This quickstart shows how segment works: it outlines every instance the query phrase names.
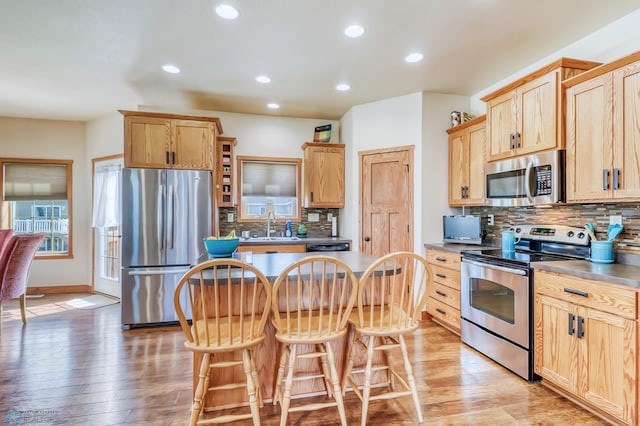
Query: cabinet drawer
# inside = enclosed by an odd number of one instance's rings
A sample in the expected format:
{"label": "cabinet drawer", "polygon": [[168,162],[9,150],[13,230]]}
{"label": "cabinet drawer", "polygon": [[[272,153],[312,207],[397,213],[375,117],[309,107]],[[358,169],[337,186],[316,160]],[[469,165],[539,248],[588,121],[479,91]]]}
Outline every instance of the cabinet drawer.
{"label": "cabinet drawer", "polygon": [[460,306],[460,290],[455,290],[450,287],[435,282],[430,286],[429,293],[429,297],[437,300],[459,310]]}
{"label": "cabinet drawer", "polygon": [[460,257],[461,257],[459,253],[453,253],[445,251],[439,250],[427,249],[427,260],[430,264],[442,266],[459,271],[460,269]]}
{"label": "cabinet drawer", "polygon": [[455,331],[459,333],[461,324],[460,311],[433,298],[429,298],[427,302],[427,312],[432,315],[434,320],[455,329]]}
{"label": "cabinet drawer", "polygon": [[637,319],[637,309],[636,294],[635,290],[609,286],[604,283],[545,271],[535,271],[534,286],[536,294],[543,294],[578,305],[588,307],[632,319]]}
{"label": "cabinet drawer", "polygon": [[432,264],[431,267],[431,271],[433,282],[459,290],[460,288],[460,271],[442,267],[438,265]]}

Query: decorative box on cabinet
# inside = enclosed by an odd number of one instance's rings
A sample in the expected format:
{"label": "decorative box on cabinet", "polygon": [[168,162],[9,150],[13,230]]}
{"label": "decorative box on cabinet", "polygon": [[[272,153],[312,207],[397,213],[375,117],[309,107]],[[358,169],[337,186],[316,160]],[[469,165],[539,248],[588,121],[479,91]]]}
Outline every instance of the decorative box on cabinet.
{"label": "decorative box on cabinet", "polygon": [[344,169],[345,165],[344,144],[306,142],[302,145],[304,162],[304,187],[303,206],[307,208],[313,207],[322,208],[344,208]]}
{"label": "decorative box on cabinet", "polygon": [[233,168],[233,156],[234,148],[237,142],[235,137],[217,137],[216,144],[217,156],[217,170],[216,174],[217,178],[218,202],[218,206],[223,207],[232,207],[234,204],[233,189],[234,188],[233,181],[234,177]]}
{"label": "decorative box on cabinet", "polygon": [[536,373],[543,377],[543,384],[578,402],[609,421],[631,425],[637,424],[637,391],[636,384],[638,363],[637,358],[637,295],[635,290],[612,286],[602,282],[582,279],[546,271],[536,271],[534,275],[535,300],[534,305],[534,363]]}
{"label": "decorative box on cabinet", "polygon": [[486,161],[485,148],[485,127],[486,117],[484,115],[447,130],[449,137],[449,206],[481,205],[485,203],[484,192],[484,165]]}
{"label": "decorative box on cabinet", "polygon": [[430,274],[427,292],[428,297],[427,302],[427,313],[431,315],[433,320],[448,329],[459,335],[461,323],[460,306],[460,254],[436,249],[429,248],[427,251],[427,261],[430,267]]}
{"label": "decorative box on cabinet", "polygon": [[638,124],[640,118],[640,51],[621,59],[598,67],[563,83],[566,93],[567,185],[567,202],[581,202],[623,200],[627,201],[640,200],[640,128]]}
{"label": "decorative box on cabinet", "polygon": [[563,93],[561,85],[562,81],[601,64],[598,63],[566,58],[562,58],[482,98],[487,104],[487,115],[486,133],[488,149],[488,162],[547,150],[564,148],[563,107]]}
{"label": "decorative box on cabinet", "polygon": [[222,127],[219,119],[214,117],[200,117],[138,111],[128,111],[120,110],[124,117],[124,157],[125,167],[183,169],[198,170],[214,170],[214,142],[217,135],[222,133]]}

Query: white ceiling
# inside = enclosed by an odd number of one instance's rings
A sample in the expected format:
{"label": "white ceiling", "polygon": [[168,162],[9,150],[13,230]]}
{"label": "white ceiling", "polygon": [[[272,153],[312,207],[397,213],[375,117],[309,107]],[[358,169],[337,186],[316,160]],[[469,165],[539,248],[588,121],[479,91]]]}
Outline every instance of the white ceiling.
{"label": "white ceiling", "polygon": [[[339,119],[351,106],[421,91],[471,95],[639,8],[636,0],[228,0],[0,0],[0,116],[77,120],[87,120],[108,114],[120,108],[136,109],[140,105],[331,119]],[[238,7],[241,16],[233,22],[220,19],[212,10],[221,1]],[[365,26],[366,33],[356,40],[343,36],[344,27],[355,22]],[[409,64],[402,60],[411,51],[421,51],[425,57],[421,63]],[[165,74],[159,66],[171,62],[183,69],[179,75]],[[254,80],[258,74],[268,74],[273,82],[263,86]],[[347,81],[353,88],[348,92],[336,92],[335,85]],[[282,107],[275,112],[265,109],[266,102],[278,102]]]}

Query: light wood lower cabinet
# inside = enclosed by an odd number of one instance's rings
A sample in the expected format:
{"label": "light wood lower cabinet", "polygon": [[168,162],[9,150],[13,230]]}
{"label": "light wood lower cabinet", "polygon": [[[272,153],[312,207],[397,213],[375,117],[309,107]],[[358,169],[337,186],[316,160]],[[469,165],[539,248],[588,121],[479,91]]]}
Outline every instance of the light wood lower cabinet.
{"label": "light wood lower cabinet", "polygon": [[238,246],[238,252],[245,252],[250,251],[255,254],[272,253],[302,253],[306,252],[306,244],[258,244],[254,245],[250,244],[246,245],[245,244]]}
{"label": "light wood lower cabinet", "polygon": [[430,267],[430,275],[428,285],[428,290],[427,313],[431,315],[434,321],[454,332],[459,335],[460,333],[460,254],[434,249],[427,249],[427,261]]}
{"label": "light wood lower cabinet", "polygon": [[636,292],[604,283],[543,271],[536,271],[534,278],[535,297],[534,316],[535,320],[534,341],[535,372],[543,377],[543,383],[568,396],[610,421],[621,424],[637,425],[637,329],[637,311]]}

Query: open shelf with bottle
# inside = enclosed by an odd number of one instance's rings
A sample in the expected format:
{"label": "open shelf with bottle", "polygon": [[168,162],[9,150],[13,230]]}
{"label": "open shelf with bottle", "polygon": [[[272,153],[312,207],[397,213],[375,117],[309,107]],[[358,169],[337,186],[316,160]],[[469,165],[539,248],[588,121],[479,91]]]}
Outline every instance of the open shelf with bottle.
{"label": "open shelf with bottle", "polygon": [[233,186],[233,180],[234,176],[233,169],[233,156],[234,148],[237,142],[235,137],[218,137],[216,142],[217,146],[217,188],[218,206],[223,207],[231,207],[234,205]]}

